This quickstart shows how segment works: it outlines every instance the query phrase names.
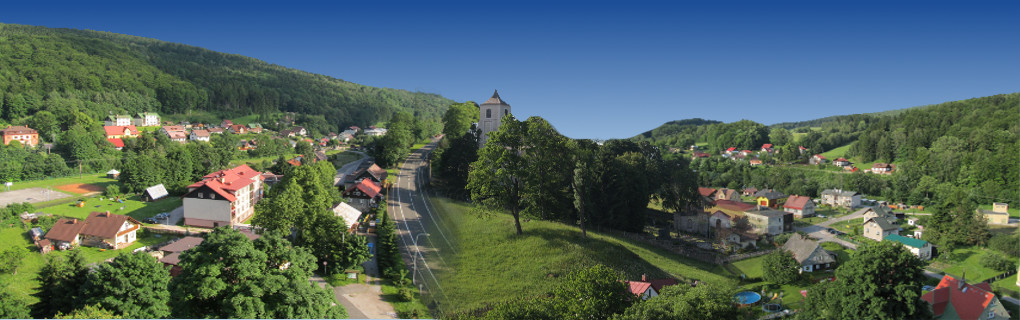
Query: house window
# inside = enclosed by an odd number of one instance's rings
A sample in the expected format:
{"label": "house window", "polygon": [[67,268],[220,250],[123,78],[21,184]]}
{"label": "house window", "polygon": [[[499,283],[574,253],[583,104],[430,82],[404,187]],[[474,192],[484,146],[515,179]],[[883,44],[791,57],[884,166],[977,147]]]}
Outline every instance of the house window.
{"label": "house window", "polygon": [[486,118],[490,118],[492,117],[492,113],[491,111],[493,110],[489,109],[486,109]]}
{"label": "house window", "polygon": [[216,195],[213,193],[211,194],[210,195],[210,199],[214,200],[216,199]]}
{"label": "house window", "polygon": [[204,198],[204,193],[200,192],[198,194],[198,198],[200,199]]}

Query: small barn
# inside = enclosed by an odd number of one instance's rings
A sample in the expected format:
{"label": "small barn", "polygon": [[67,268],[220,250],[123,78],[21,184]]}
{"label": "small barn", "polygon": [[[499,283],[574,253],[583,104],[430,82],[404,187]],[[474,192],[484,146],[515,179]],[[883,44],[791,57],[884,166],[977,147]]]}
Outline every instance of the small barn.
{"label": "small barn", "polygon": [[29,234],[31,239],[35,241],[36,241],[42,238],[45,234],[41,228],[40,227],[36,227],[29,230]]}
{"label": "small barn", "polygon": [[143,192],[142,197],[143,201],[156,201],[169,195],[163,184],[159,184],[148,188]]}
{"label": "small barn", "polygon": [[110,179],[118,179],[120,174],[120,172],[119,171],[115,169],[112,169],[106,173],[106,177]]}

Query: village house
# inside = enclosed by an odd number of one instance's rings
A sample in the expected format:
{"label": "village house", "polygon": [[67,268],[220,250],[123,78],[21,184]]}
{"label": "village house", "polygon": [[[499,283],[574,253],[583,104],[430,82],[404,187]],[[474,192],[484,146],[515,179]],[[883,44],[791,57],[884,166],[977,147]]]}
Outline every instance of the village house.
{"label": "village house", "polygon": [[211,138],[211,135],[208,130],[204,130],[198,129],[192,131],[189,136],[189,139],[193,141],[200,141],[209,142]]}
{"label": "village house", "polygon": [[111,213],[107,212],[93,212],[84,220],[73,218],[65,218],[59,219],[44,237],[61,249],[67,249],[80,245],[109,249],[120,249],[128,246],[136,240],[136,232],[142,223],[130,217]]}
{"label": "village house", "polygon": [[135,125],[130,125],[126,126],[104,126],[104,129],[107,139],[122,138],[126,137],[135,138],[139,136],[139,132]]}
{"label": "village house", "polygon": [[817,154],[808,159],[808,163],[814,165],[823,164],[827,162],[827,159],[823,156],[819,154]]}
{"label": "village house", "polygon": [[872,166],[871,172],[873,173],[880,174],[891,174],[894,169],[894,166],[890,164],[884,163],[874,163]]}
{"label": "village house", "polygon": [[883,240],[897,242],[913,254],[922,260],[929,260],[933,257],[931,252],[932,248],[931,244],[924,240],[906,237],[896,234],[891,234],[883,238]]}
{"label": "village house", "polygon": [[779,211],[763,206],[758,206],[744,212],[749,224],[754,227],[756,233],[766,235],[772,236],[792,231],[793,229],[793,214]]}
{"label": "village house", "polygon": [[125,146],[125,144],[122,139],[118,138],[109,138],[111,139],[107,139],[114,147],[115,150],[122,150]]}
{"label": "village house", "polygon": [[110,115],[104,123],[105,126],[125,126],[132,125],[133,119],[128,115]]}
{"label": "village house", "polygon": [[369,128],[371,129],[364,130],[364,133],[369,136],[384,136],[387,132],[388,130],[384,128]]}
{"label": "village house", "polygon": [[296,126],[291,129],[295,135],[306,136],[308,133],[306,129],[300,126]]}
{"label": "village house", "polygon": [[921,299],[930,304],[934,319],[970,319],[1005,320],[1010,319],[1009,313],[1005,307],[999,300],[988,283],[984,282],[974,285],[966,283],[965,276],[958,279],[945,274],[935,289],[922,295]]}
{"label": "village house", "polygon": [[806,147],[802,146],[798,146],[798,150],[800,154],[804,154],[808,149]]}
{"label": "village house", "polygon": [[734,218],[722,211],[717,210],[709,216],[709,224],[712,228],[719,229],[730,229],[732,226],[732,219]]}
{"label": "village house", "polygon": [[744,188],[742,191],[742,195],[745,196],[752,196],[759,191],[757,188],[753,187],[748,187],[750,188]]}
{"label": "village house", "polygon": [[188,236],[179,239],[158,249],[164,255],[158,260],[170,269],[169,272],[172,277],[180,274],[182,270],[179,265],[181,252],[182,253],[199,245],[204,242],[204,238],[193,236]]}
{"label": "village house", "polygon": [[736,190],[725,188],[721,188],[716,190],[715,197],[716,200],[724,200],[739,201],[741,200],[740,195]]}
{"label": "village house", "polygon": [[989,224],[1006,225],[1009,223],[1008,205],[1007,203],[993,203],[993,207],[992,210],[979,209],[977,210],[979,214],[982,214]]}
{"label": "village house", "polygon": [[26,126],[8,126],[4,129],[0,129],[0,136],[2,136],[4,145],[8,145],[13,141],[17,141],[23,145],[33,147],[39,145],[39,136],[37,131]]}
{"label": "village house", "polygon": [[148,202],[156,201],[163,198],[167,197],[169,195],[164,185],[162,184],[158,184],[147,188],[144,190],[141,196],[142,200]]}
{"label": "village house", "polygon": [[222,128],[207,128],[209,129],[205,129],[211,134],[222,134],[224,133],[224,129]]}
{"label": "village house", "polygon": [[793,233],[781,249],[791,252],[796,260],[801,266],[800,272],[812,272],[821,270],[834,269],[836,266],[836,255],[820,247],[819,242],[805,238],[797,233]]}
{"label": "village house", "polygon": [[343,197],[348,198],[348,204],[362,212],[367,212],[372,208],[376,206],[381,197],[381,186],[370,179],[361,179],[343,192]]}
{"label": "village house", "polygon": [[258,134],[262,133],[263,129],[262,125],[258,123],[250,123],[246,126],[248,127],[248,132],[255,134]]}
{"label": "village house", "polygon": [[248,133],[248,127],[244,125],[235,124],[228,127],[227,128],[228,132],[235,134],[244,134]]}
{"label": "village house", "polygon": [[773,151],[773,144],[763,144],[763,146],[761,148],[761,152],[772,153]]}
{"label": "village house", "polygon": [[365,161],[351,174],[344,178],[344,183],[354,183],[362,179],[370,179],[380,185],[384,184],[388,176],[388,172],[372,162]]}
{"label": "village house", "polygon": [[754,198],[757,205],[773,208],[778,208],[781,200],[788,196],[773,189],[763,189],[765,190],[760,190],[753,195]]}
{"label": "village house", "polygon": [[220,126],[222,128],[227,128],[235,124],[231,121],[233,120],[226,119],[221,121]]}
{"label": "village house", "polygon": [[184,126],[176,125],[168,125],[166,126],[162,126],[160,129],[160,133],[164,134],[168,134],[170,132],[186,132],[186,128]]}
{"label": "village house", "polygon": [[132,121],[135,126],[141,126],[145,127],[152,126],[159,126],[160,120],[158,113],[149,112],[140,113],[136,114],[136,118]]}
{"label": "village house", "polygon": [[759,166],[763,165],[763,164],[762,160],[758,159],[750,159],[749,162],[750,166]]}
{"label": "village house", "polygon": [[170,141],[181,143],[186,143],[188,138],[188,134],[186,132],[182,131],[172,131],[167,133],[167,135]]}
{"label": "village house", "polygon": [[296,135],[296,134],[293,130],[285,129],[278,132],[281,137],[288,137],[286,138],[295,137]]}
{"label": "village house", "polygon": [[707,158],[711,156],[707,153],[701,152],[693,152],[693,158]]}
{"label": "village house", "polygon": [[252,217],[254,205],[262,198],[263,192],[262,174],[245,165],[236,167],[215,172],[205,176],[203,180],[188,186],[188,191],[183,197],[184,219],[185,225],[203,227],[214,227],[238,224]]}
{"label": "village house", "polygon": [[841,157],[834,160],[833,161],[833,165],[841,167],[846,167],[851,165],[851,162],[844,158]]}
{"label": "village house", "polygon": [[115,180],[119,178],[120,174],[120,172],[119,171],[115,169],[112,169],[106,173],[106,177],[109,179],[113,179]]}
{"label": "village house", "polygon": [[802,218],[814,216],[815,212],[815,206],[810,197],[805,196],[791,195],[783,205],[784,211],[788,212],[793,214],[795,218]]}
{"label": "village house", "polygon": [[880,217],[885,219],[891,223],[896,223],[898,219],[897,214],[892,211],[893,210],[886,206],[877,206],[871,207],[857,211],[860,212],[863,219],[876,218]]}
{"label": "village house", "polygon": [[826,189],[821,194],[821,203],[827,205],[835,207],[843,207],[849,209],[853,209],[860,206],[862,195],[853,191],[847,191],[839,189]]}
{"label": "village house", "polygon": [[362,214],[362,212],[350,205],[344,202],[341,202],[335,206],[332,210],[337,217],[341,217],[345,223],[347,227],[348,232],[353,233],[358,227],[359,223],[359,219]]}
{"label": "village house", "polygon": [[634,295],[639,297],[643,300],[658,296],[662,291],[665,286],[677,285],[678,281],[672,278],[654,279],[649,280],[646,274],[642,274],[641,281],[627,281],[628,290]]}
{"label": "village house", "polygon": [[757,248],[757,243],[761,236],[752,233],[742,232],[730,231],[725,237],[726,243],[738,245],[741,248]]}
{"label": "village house", "polygon": [[872,217],[870,218],[865,218],[863,225],[863,235],[876,241],[881,241],[891,234],[899,235],[899,226],[889,221],[888,219],[879,217]]}

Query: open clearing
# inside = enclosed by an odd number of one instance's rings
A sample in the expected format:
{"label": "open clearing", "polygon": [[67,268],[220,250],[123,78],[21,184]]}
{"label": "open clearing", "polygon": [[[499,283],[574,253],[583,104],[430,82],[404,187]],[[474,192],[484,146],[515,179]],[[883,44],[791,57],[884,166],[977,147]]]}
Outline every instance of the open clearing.
{"label": "open clearing", "polygon": [[6,207],[8,204],[25,202],[34,203],[44,202],[58,199],[70,197],[71,195],[53,190],[35,187],[33,188],[29,188],[4,192],[0,192],[0,207]]}
{"label": "open clearing", "polygon": [[81,183],[70,184],[57,186],[55,188],[63,191],[78,194],[86,194],[98,192],[103,192],[104,188],[100,186],[91,184]]}

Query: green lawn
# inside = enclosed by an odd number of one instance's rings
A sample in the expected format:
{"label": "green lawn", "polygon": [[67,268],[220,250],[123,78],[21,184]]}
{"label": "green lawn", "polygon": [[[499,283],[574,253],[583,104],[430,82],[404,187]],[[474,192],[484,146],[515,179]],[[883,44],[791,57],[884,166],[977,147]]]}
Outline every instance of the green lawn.
{"label": "green lawn", "polygon": [[863,218],[858,218],[845,221],[832,224],[830,227],[849,234],[853,234],[854,226],[861,226],[863,222]]}
{"label": "green lawn", "polygon": [[[1020,218],[1020,208],[1015,207],[1011,207],[1006,211],[1008,212],[1010,217],[1013,218]],[[980,209],[989,210],[993,209],[991,204],[985,204],[983,205],[979,205],[978,208]]]}
{"label": "green lawn", "polygon": [[732,263],[732,265],[741,271],[749,279],[760,279],[763,273],[761,266],[764,259],[765,255],[757,257],[738,261]]}
{"label": "green lawn", "polygon": [[242,116],[244,117],[239,117],[231,119],[231,121],[235,124],[241,124],[246,125],[250,123],[255,123],[257,119],[258,115],[252,114],[253,115]]}
{"label": "green lawn", "polygon": [[832,242],[823,242],[819,245],[824,249],[837,254],[837,265],[838,265],[847,261],[850,259],[851,255],[854,251],[846,248],[836,243]]}
{"label": "green lawn", "polygon": [[117,214],[127,215],[140,221],[161,212],[168,212],[182,205],[182,199],[178,197],[169,196],[154,202],[146,202],[140,201],[140,196],[132,196],[120,203],[108,198],[100,196],[94,196],[92,197],[77,197],[72,200],[84,199],[86,203],[84,207],[80,207],[74,206],[78,201],[43,208],[38,210],[39,212],[48,213],[60,216],[79,218],[84,219],[92,212],[97,211],[101,212],[106,211]]}
{"label": "green lawn", "polygon": [[841,157],[844,157],[846,153],[850,148],[850,144],[845,145],[836,148],[822,153],[822,154],[831,164],[831,161]]}
{"label": "green lawn", "polygon": [[1016,275],[1010,276],[999,280],[992,283],[993,288],[997,290],[1004,289],[1012,291],[1015,298],[1020,298],[1020,287],[1016,286],[1017,281],[1017,277]]}
{"label": "green lawn", "polygon": [[[238,159],[232,160],[230,163],[231,166],[236,166],[242,164],[249,164],[261,163],[267,160],[274,161],[278,159],[279,155],[275,156],[271,156],[252,158]],[[289,160],[299,155],[295,153],[292,153],[285,155],[285,159]]]}
{"label": "green lawn", "polygon": [[354,152],[345,151],[337,154],[334,162],[334,166],[338,168],[348,163],[361,159],[362,155]]}
{"label": "green lawn", "polygon": [[[417,318],[428,317],[429,313],[428,309],[421,301],[419,294],[416,289],[414,294],[415,298],[408,302],[400,301],[399,294],[399,287],[392,285],[388,280],[384,280],[381,285],[381,289],[383,294],[382,299],[391,305],[400,318]],[[411,315],[416,315],[418,316],[411,317]]]}
{"label": "green lawn", "polygon": [[587,238],[583,238],[578,228],[559,223],[544,221],[522,221],[523,236],[514,235],[513,220],[507,214],[495,213],[482,214],[474,212],[468,204],[434,197],[436,208],[434,212],[442,217],[457,243],[457,255],[450,250],[441,250],[442,258],[451,266],[436,270],[448,299],[443,312],[466,312],[517,296],[537,296],[552,290],[562,277],[574,269],[599,264],[606,265],[618,271],[627,279],[639,279],[643,273],[653,278],[670,276],[689,281],[698,280],[735,285],[736,281],[721,267],[689,259],[644,243],[590,231]]}
{"label": "green lawn", "polygon": [[956,276],[961,276],[965,270],[968,282],[980,282],[1002,273],[998,271],[986,268],[980,264],[981,256],[988,252],[999,254],[998,252],[983,248],[977,247],[967,247],[953,250],[954,259],[947,263],[940,260],[932,262],[928,268],[938,272],[947,273]]}
{"label": "green lawn", "polygon": [[80,177],[77,175],[71,177],[37,180],[21,182],[14,182],[10,189],[11,190],[17,190],[38,187],[52,187],[70,184],[80,183],[93,184],[105,187],[105,185],[116,182],[116,180],[106,178],[105,174],[94,174],[85,174]]}
{"label": "green lawn", "polygon": [[[7,283],[7,290],[24,298],[31,304],[39,301],[31,295],[38,290],[37,275],[45,263],[46,257],[38,252],[35,246],[29,240],[26,230],[20,227],[0,229],[0,251],[17,246],[29,250],[16,274],[0,274],[0,283]],[[161,243],[173,239],[166,236],[158,237],[152,234],[145,234],[144,232],[139,235],[138,241],[127,248],[119,250],[111,250],[101,251],[95,248],[82,247],[84,256],[89,263],[96,263],[114,257],[121,252],[129,252],[139,247]],[[67,254],[59,250],[48,254],[46,256]]]}

